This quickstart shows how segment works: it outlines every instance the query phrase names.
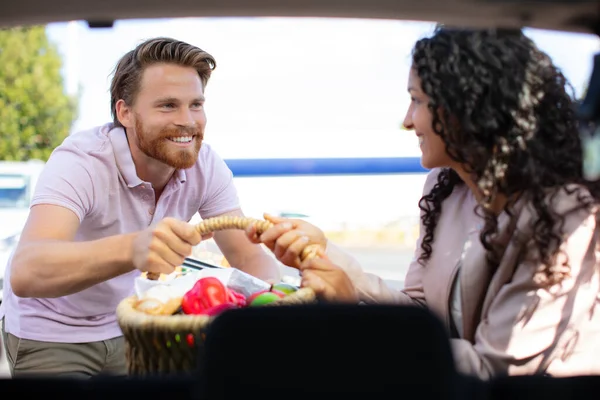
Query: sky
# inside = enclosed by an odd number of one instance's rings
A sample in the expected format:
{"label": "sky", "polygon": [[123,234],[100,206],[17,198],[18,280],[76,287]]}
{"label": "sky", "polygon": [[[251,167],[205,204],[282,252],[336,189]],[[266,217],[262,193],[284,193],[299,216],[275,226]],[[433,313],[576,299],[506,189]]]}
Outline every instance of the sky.
{"label": "sky", "polygon": [[[49,36],[57,45],[64,58],[66,83],[70,92],[80,91],[80,113],[73,130],[87,129],[111,121],[108,94],[110,75],[118,59],[146,38],[168,36],[189,42],[209,52],[216,58],[217,66],[205,91],[208,122],[205,139],[224,158],[353,157],[419,157],[420,153],[415,135],[400,129],[409,100],[406,88],[412,46],[416,40],[430,34],[435,26],[431,23],[386,20],[306,18],[192,18],[178,19],[118,21],[112,29],[91,29],[81,22],[53,24],[48,27]],[[320,226],[332,222],[380,225],[399,218],[415,218],[418,213],[417,205],[425,175],[397,176],[270,178],[238,178],[236,183],[246,215],[261,216],[263,211],[273,212],[286,211],[304,213],[316,218]],[[590,74],[593,54],[600,49],[597,37],[588,35],[526,30],[539,47],[548,52],[580,94],[585,87]]]}

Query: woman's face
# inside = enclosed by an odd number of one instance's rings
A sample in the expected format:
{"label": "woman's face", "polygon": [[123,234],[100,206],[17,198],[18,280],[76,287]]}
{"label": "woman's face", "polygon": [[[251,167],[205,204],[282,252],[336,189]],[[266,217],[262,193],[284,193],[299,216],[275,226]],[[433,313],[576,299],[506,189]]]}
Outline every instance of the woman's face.
{"label": "woman's face", "polygon": [[422,153],[421,164],[424,168],[429,169],[443,167],[450,167],[455,163],[447,154],[445,144],[440,136],[435,133],[432,126],[432,115],[430,109],[428,108],[429,98],[422,90],[421,85],[421,81],[415,69],[411,68],[409,73],[408,84],[408,91],[411,97],[411,102],[406,114],[403,124],[406,129],[413,130],[418,138],[420,149]]}

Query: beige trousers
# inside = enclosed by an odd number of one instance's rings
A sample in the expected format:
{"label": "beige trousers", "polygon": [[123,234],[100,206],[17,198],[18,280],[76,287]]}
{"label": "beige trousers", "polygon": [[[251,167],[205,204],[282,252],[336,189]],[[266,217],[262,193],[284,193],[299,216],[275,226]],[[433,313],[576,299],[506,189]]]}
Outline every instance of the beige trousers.
{"label": "beige trousers", "polygon": [[103,341],[87,343],[50,343],[19,338],[4,331],[4,320],[2,320],[2,336],[11,375],[15,377],[38,375],[61,377],[71,377],[88,378],[99,374],[126,375],[127,371],[124,349],[124,338],[120,337]]}

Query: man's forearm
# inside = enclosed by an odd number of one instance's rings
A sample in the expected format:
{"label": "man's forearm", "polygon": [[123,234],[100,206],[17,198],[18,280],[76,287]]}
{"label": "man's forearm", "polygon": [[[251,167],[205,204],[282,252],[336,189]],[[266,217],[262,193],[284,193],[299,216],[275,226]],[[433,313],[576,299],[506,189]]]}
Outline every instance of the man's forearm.
{"label": "man's forearm", "polygon": [[256,250],[246,256],[243,261],[239,264],[239,269],[260,279],[271,282],[279,282],[281,279],[281,272],[278,264],[276,260],[268,255],[262,248],[257,248]]}
{"label": "man's forearm", "polygon": [[133,270],[131,251],[133,234],[126,234],[109,237],[93,241],[84,242],[42,241],[20,244],[13,257],[11,265],[11,286],[13,291],[17,296],[47,298],[63,296],[79,292],[92,286]]}

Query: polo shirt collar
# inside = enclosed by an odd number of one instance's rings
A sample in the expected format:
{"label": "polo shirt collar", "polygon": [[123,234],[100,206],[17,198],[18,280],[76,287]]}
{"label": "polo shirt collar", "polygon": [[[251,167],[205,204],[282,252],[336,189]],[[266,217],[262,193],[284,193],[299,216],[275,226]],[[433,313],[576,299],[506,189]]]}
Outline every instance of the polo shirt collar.
{"label": "polo shirt collar", "polygon": [[[138,177],[125,131],[122,127],[115,127],[111,124],[108,135],[114,151],[117,166],[127,185],[131,188],[136,187],[144,183],[145,182]],[[187,177],[185,171],[186,170],[179,169],[175,171],[174,177],[178,182],[182,183],[186,182]]]}

